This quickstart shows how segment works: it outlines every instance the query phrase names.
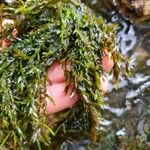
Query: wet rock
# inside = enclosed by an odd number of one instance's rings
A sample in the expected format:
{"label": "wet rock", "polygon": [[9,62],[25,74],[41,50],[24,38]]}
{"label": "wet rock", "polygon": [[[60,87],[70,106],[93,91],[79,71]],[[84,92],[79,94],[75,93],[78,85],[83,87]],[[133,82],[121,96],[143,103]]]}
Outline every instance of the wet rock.
{"label": "wet rock", "polygon": [[62,145],[60,149],[63,150],[85,150],[87,149],[83,146],[90,144],[92,142],[88,140],[80,141],[70,140],[66,140]]}
{"label": "wet rock", "polygon": [[150,19],[150,0],[116,0],[117,5],[116,5],[118,10],[126,16],[130,18],[136,22],[142,21]]}
{"label": "wet rock", "polygon": [[[150,19],[150,0],[96,0],[88,0],[91,5],[93,5],[94,10],[105,13],[105,14],[109,15],[110,11],[114,10],[118,12],[124,16],[130,18],[132,21],[137,23],[145,21]],[[82,0],[87,3],[88,3],[87,0]]]}

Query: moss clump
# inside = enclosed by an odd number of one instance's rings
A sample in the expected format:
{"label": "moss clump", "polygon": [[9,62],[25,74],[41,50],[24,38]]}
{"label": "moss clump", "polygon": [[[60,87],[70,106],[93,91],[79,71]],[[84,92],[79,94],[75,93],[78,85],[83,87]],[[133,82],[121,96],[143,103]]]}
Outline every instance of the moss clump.
{"label": "moss clump", "polygon": [[[5,18],[11,18],[15,20],[15,25],[7,28],[1,35],[1,39],[7,36],[11,39],[12,43],[10,47],[2,50],[0,54],[0,136],[0,147],[3,149],[20,149],[24,147],[28,149],[31,144],[36,143],[40,149],[40,144],[48,145],[52,142],[51,137],[55,136],[56,132],[63,127],[64,131],[68,132],[69,128],[77,132],[80,130],[86,134],[90,132],[91,137],[95,140],[97,133],[97,128],[99,124],[100,115],[99,108],[103,103],[102,93],[100,89],[100,78],[103,72],[102,71],[101,59],[103,50],[111,51],[112,53],[115,64],[112,71],[117,79],[120,69],[118,64],[121,62],[128,64],[119,54],[116,49],[115,31],[116,25],[111,24],[107,25],[103,19],[94,15],[92,11],[79,1],[67,0],[62,1],[56,0],[28,0],[24,2],[20,0],[8,5],[1,4],[0,8],[1,16],[1,21]],[[67,79],[66,84],[66,91],[70,81],[74,80],[74,87],[72,93],[77,88],[80,98],[77,106],[65,114],[68,117],[62,117],[61,122],[54,126],[49,126],[48,120],[45,114],[45,97],[47,97],[45,90],[45,85],[47,78],[47,69],[55,60],[59,60],[63,65]],[[80,128],[72,128],[71,125],[73,121],[77,121],[79,111],[80,113]],[[20,32],[19,38],[15,38],[10,35],[14,27]],[[67,62],[71,62],[71,69],[69,72],[65,67]]]}

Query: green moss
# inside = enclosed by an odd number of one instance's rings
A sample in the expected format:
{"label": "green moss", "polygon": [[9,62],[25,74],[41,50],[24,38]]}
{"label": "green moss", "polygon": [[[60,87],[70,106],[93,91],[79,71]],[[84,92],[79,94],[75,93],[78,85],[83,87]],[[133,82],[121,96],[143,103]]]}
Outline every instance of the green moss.
{"label": "green moss", "polygon": [[[1,148],[18,149],[25,147],[28,149],[28,146],[36,142],[40,149],[40,142],[47,146],[52,142],[51,138],[55,135],[57,130],[64,129],[60,132],[79,132],[80,130],[85,134],[91,133],[92,140],[96,140],[97,134],[99,134],[97,129],[99,124],[100,116],[100,107],[103,103],[103,97],[100,88],[100,78],[103,72],[101,63],[102,51],[105,49],[112,52],[115,65],[112,72],[115,76],[117,78],[120,72],[119,63],[123,61],[127,66],[128,62],[124,60],[116,50],[116,42],[115,37],[116,29],[116,25],[112,24],[106,24],[102,18],[95,16],[91,10],[84,5],[77,1],[68,0],[64,1],[46,0],[32,0],[24,2],[20,0],[11,5],[8,6],[1,4],[0,12],[2,12],[1,21],[5,18],[13,18],[15,21],[15,26],[20,32],[19,38],[15,39],[9,35],[13,30],[10,28],[3,33],[0,38],[6,37],[7,34],[13,43],[9,48],[3,50],[0,54],[0,136]],[[47,78],[47,69],[55,60],[59,60],[63,65],[67,79],[66,84],[66,91],[70,81],[74,80],[74,87],[73,89],[78,91],[80,98],[79,104],[66,114],[67,117],[61,117],[59,123],[54,127],[50,127],[45,112],[45,97],[47,97],[45,90],[45,85]],[[80,119],[80,128],[73,128],[73,123]],[[71,62],[71,70],[67,71],[65,66],[67,62]]]}

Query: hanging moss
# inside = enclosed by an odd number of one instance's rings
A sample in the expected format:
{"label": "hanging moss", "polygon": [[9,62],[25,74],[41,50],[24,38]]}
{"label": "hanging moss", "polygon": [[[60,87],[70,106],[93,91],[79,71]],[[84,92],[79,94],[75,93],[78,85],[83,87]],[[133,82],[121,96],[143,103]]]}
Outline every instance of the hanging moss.
{"label": "hanging moss", "polygon": [[[106,24],[105,20],[94,15],[92,11],[79,1],[67,0],[62,1],[56,0],[28,0],[24,2],[20,0],[8,5],[1,4],[0,9],[1,14],[0,22],[5,18],[11,18],[15,21],[14,25],[7,28],[0,36],[1,39],[7,36],[12,42],[11,46],[2,50],[0,53],[0,132],[0,148],[5,149],[21,149],[25,148],[28,149],[31,144],[36,143],[40,150],[40,144],[49,145],[53,142],[53,138],[57,133],[59,131],[68,133],[71,132],[81,132],[86,135],[90,133],[90,137],[94,140],[96,139],[98,132],[98,126],[100,122],[100,105],[103,105],[103,97],[100,88],[100,78],[103,73],[101,61],[102,57],[102,53],[104,50],[112,52],[113,57],[115,64],[112,72],[117,79],[120,72],[119,63],[123,61],[127,67],[129,63],[122,58],[116,48],[116,42],[115,38],[116,30],[116,25],[112,24]],[[63,65],[66,77],[66,91],[70,82],[73,80],[74,84],[73,92],[77,89],[80,99],[76,107],[75,107],[70,110],[58,114],[60,120],[54,125],[50,125],[45,113],[45,97],[49,97],[45,93],[45,86],[47,78],[47,69],[58,59]],[[15,38],[10,35],[14,27],[19,31],[19,37]],[[71,68],[69,72],[65,66],[69,61],[71,64]],[[74,127],[78,120],[79,126]]]}

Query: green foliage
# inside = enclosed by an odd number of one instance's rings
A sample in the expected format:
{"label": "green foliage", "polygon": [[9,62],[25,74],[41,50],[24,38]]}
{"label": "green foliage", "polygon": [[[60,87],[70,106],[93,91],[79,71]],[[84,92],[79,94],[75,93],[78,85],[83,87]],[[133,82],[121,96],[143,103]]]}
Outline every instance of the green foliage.
{"label": "green foliage", "polygon": [[[1,4],[0,12],[2,12],[1,21],[5,18],[13,18],[15,21],[15,26],[20,32],[19,38],[14,38],[10,36],[12,29],[10,28],[1,34],[0,38],[2,39],[8,35],[13,44],[8,48],[3,50],[0,54],[0,136],[0,147],[3,149],[7,148],[12,149],[27,147],[31,144],[36,143],[40,149],[40,142],[47,146],[52,142],[51,137],[55,136],[56,133],[62,126],[65,132],[69,132],[72,122],[77,122],[79,112],[81,117],[80,125],[80,129],[86,133],[91,133],[91,137],[95,140],[98,133],[97,128],[99,124],[100,116],[100,107],[103,103],[103,97],[100,88],[100,78],[103,72],[101,63],[102,51],[105,49],[112,52],[115,65],[112,71],[117,78],[120,72],[119,63],[123,61],[127,65],[128,62],[125,61],[116,50],[115,31],[116,25],[111,24],[107,25],[103,19],[95,16],[91,10],[79,2],[78,1],[68,0],[61,1],[57,0],[28,0],[24,2],[20,0],[10,5],[5,5]],[[67,79],[66,84],[66,91],[70,81],[74,81],[73,93],[76,89],[78,91],[80,98],[78,105],[69,112],[63,121],[54,127],[50,127],[45,112],[45,97],[47,97],[45,90],[45,86],[47,78],[47,69],[55,60],[59,60],[63,65]],[[69,72],[65,67],[68,62],[71,62],[71,69]],[[79,128],[74,128],[77,133]]]}

